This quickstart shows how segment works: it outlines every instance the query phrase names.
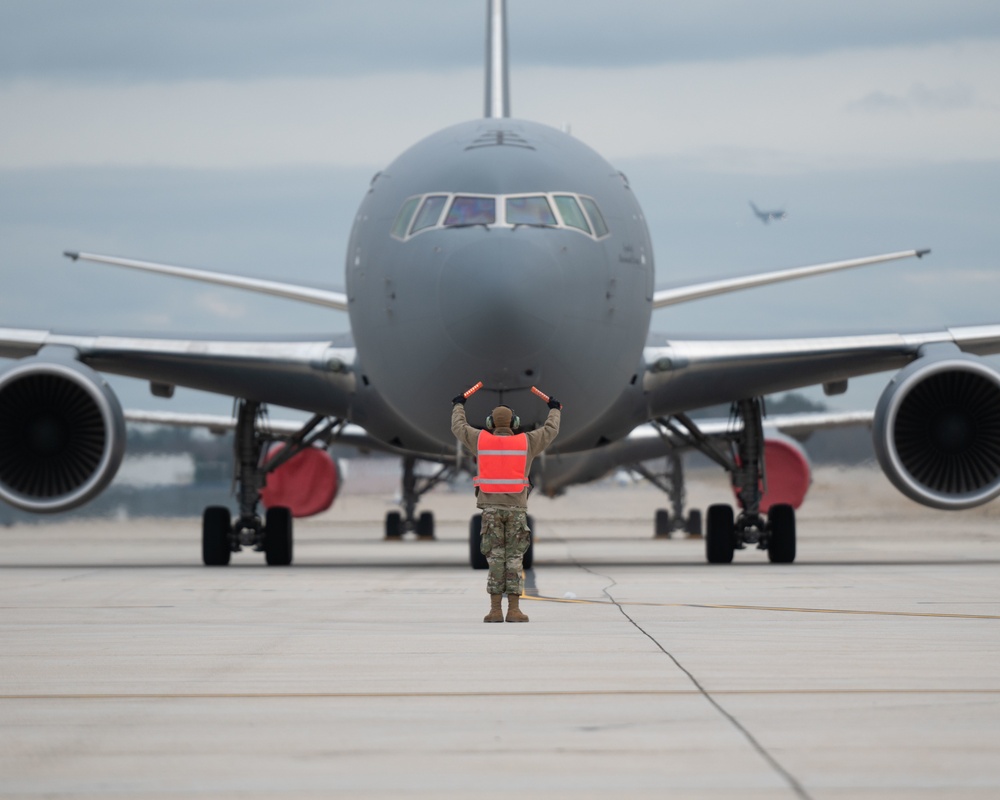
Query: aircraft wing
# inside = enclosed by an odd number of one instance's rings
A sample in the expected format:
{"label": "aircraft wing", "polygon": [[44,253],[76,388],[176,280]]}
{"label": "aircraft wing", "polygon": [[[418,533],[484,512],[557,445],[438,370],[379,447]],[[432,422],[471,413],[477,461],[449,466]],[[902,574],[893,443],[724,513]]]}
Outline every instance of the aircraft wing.
{"label": "aircraft wing", "polygon": [[[896,261],[913,257],[920,258],[930,253],[929,249],[915,249],[878,255],[747,275],[669,289],[656,290],[651,298],[655,309],[758,287],[871,265]],[[765,223],[767,218],[763,216]]]}
{"label": "aircraft wing", "polygon": [[[667,428],[659,428],[651,424],[643,424],[634,429],[628,436],[605,446],[581,453],[545,457],[544,491],[549,494],[558,494],[572,485],[597,480],[616,469],[663,457],[669,453],[682,451],[690,447],[689,443]],[[774,415],[764,418],[764,433],[775,431],[793,437],[804,437],[818,430],[872,425],[873,411],[849,411],[845,412],[816,412]],[[733,428],[729,419],[697,419],[698,428],[707,439],[720,440]]]}
{"label": "aircraft wing", "polygon": [[665,345],[645,347],[643,382],[648,418],[653,419],[692,409],[819,384],[842,382],[853,377],[901,368],[931,349],[951,349],[981,356],[1000,353],[1000,325],[949,328],[938,332],[903,334],[882,334],[792,339],[732,340],[670,340]]}
{"label": "aircraft wing", "polygon": [[[124,415],[127,422],[135,424],[145,424],[204,429],[216,434],[220,434],[235,430],[238,420],[231,416],[137,410],[125,410]],[[373,437],[360,426],[353,424],[346,424],[336,429],[331,438],[331,444],[344,444],[365,451],[373,450],[388,453],[399,454],[403,452],[384,443]],[[267,418],[260,424],[259,431],[277,438],[293,436],[301,431],[303,421],[274,419]]]}
{"label": "aircraft wing", "polygon": [[64,255],[74,261],[85,261],[104,264],[215,284],[313,304],[346,312],[349,298],[344,293],[287,283],[212,271],[164,264],[148,261],[72,251],[65,251]]}
{"label": "aircraft wing", "polygon": [[356,354],[353,346],[337,346],[333,340],[305,341],[256,341],[148,338],[59,334],[43,330],[0,328],[0,357],[25,358],[44,352],[45,357],[75,359],[100,372],[142,379],[166,387],[180,386],[343,418],[351,420],[356,384]]}

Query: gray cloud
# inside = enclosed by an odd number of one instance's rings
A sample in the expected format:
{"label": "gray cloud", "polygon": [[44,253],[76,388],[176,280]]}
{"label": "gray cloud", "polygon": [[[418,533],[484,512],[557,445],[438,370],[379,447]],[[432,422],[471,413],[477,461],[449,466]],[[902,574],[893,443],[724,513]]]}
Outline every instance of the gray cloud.
{"label": "gray cloud", "polygon": [[[160,81],[190,79],[254,79],[259,77],[353,75],[408,69],[446,69],[481,64],[486,3],[463,0],[223,0],[31,0],[0,0],[0,79],[35,78],[82,81]],[[803,3],[798,0],[763,0],[751,4],[734,0],[711,0],[696,4],[651,3],[646,0],[620,0],[614,3],[582,3],[577,0],[509,0],[508,9],[512,58],[517,65],[626,66],[675,61],[743,59],[756,56],[813,54],[838,49],[915,44],[1000,36],[1000,4],[984,0],[958,0],[945,4],[928,0],[844,0],[836,4]]]}
{"label": "gray cloud", "polygon": [[[811,164],[796,170],[706,168],[693,159],[621,158],[615,163],[627,172],[651,226],[661,284],[674,284],[910,247],[933,246],[930,259],[656,312],[656,329],[674,334],[725,335],[924,328],[947,324],[995,321],[996,211],[1000,206],[1000,167],[996,161],[931,164],[925,149],[903,166],[822,171]],[[59,255],[66,248],[94,250],[318,285],[340,285],[349,226],[370,178],[370,168],[320,166],[247,169],[240,165],[228,170],[119,167],[0,170],[0,324],[79,331],[285,335],[345,329],[346,317],[281,301],[94,266],[73,266]],[[81,83],[269,78],[481,67],[484,3],[467,0],[370,0],[366,2],[230,0],[87,0],[0,0],[0,78],[29,77]],[[626,0],[607,5],[565,0],[509,0],[512,56],[517,65],[609,67],[687,60],[703,62],[1000,36],[1000,5],[993,2],[903,2],[812,4],[783,0],[681,4]],[[695,115],[719,114],[717,128],[734,127],[726,146],[758,147],[761,135],[772,148],[817,138],[813,129],[794,127],[806,114],[765,79],[783,65],[756,70],[747,66],[713,84],[717,95],[699,95],[695,84],[685,84],[671,103],[665,86],[635,96],[611,126],[594,72],[581,101],[600,110],[591,132],[616,127],[650,131],[656,139],[677,140]],[[807,91],[827,96],[850,77],[850,91],[836,97],[838,112],[855,96],[860,110],[959,109],[991,97],[988,88],[969,89],[953,74],[900,71],[899,84],[844,70]],[[284,116],[301,129],[323,128],[301,109],[325,105],[347,118],[355,95],[313,96]],[[425,110],[430,102],[383,94],[377,102],[398,126]],[[339,148],[350,155],[378,132],[367,115],[336,120],[357,142]],[[787,205],[789,222],[765,227],[751,216],[746,200]],[[91,141],[102,143],[129,109],[95,107]],[[861,130],[856,136],[875,163],[880,142],[899,148],[900,139]],[[735,111],[753,75],[767,91]],[[65,115],[64,104],[54,103],[37,130]],[[156,98],[172,87],[133,87],[127,89]],[[479,111],[479,76],[469,96],[470,115]],[[67,122],[68,136],[81,139],[80,116]],[[864,59],[853,52],[839,57],[856,71]],[[144,384],[126,402],[151,402]],[[516,110],[528,105],[514,75]],[[192,124],[182,131],[196,141],[207,134]],[[734,150],[733,164],[761,155]],[[547,106],[568,93],[542,93]],[[764,162],[798,157],[780,150]],[[784,70],[796,82],[816,75]],[[218,412],[227,411],[228,399],[214,398]],[[791,126],[790,139],[769,132]],[[399,93],[395,75],[381,80]],[[749,142],[748,125],[764,132]],[[629,89],[612,77],[610,91]],[[442,125],[456,120],[445,107]]]}
{"label": "gray cloud", "polygon": [[848,105],[848,110],[873,113],[892,112],[910,113],[916,111],[941,111],[971,108],[975,105],[975,96],[972,87],[962,83],[957,83],[946,86],[929,87],[921,83],[915,83],[906,93],[896,94],[883,91],[875,91]]}

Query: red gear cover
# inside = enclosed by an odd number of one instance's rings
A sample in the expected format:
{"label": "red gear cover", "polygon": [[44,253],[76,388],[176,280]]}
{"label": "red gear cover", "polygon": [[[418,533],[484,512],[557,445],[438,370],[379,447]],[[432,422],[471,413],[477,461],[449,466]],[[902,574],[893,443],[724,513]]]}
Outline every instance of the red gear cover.
{"label": "red gear cover", "polygon": [[[330,508],[339,490],[340,476],[335,463],[326,451],[313,447],[307,447],[267,476],[267,484],[261,491],[262,502],[267,507],[288,507],[295,518],[312,516]],[[269,450],[268,456],[272,457],[283,448],[284,444],[277,444]]]}

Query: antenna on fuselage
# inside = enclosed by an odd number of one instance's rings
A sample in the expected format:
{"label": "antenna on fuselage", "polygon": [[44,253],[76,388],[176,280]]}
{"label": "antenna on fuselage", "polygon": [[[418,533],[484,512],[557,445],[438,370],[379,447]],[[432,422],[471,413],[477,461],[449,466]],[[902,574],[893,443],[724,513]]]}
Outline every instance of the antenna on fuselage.
{"label": "antenna on fuselage", "polygon": [[504,0],[488,0],[488,9],[486,55],[485,118],[504,118],[510,115],[505,4]]}

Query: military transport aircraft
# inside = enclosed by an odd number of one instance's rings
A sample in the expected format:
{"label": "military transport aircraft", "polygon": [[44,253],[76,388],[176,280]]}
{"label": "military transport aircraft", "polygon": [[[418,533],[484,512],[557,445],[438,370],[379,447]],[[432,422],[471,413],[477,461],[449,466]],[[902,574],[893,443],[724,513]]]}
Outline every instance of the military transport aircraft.
{"label": "military transport aircraft", "polygon": [[759,210],[753,202],[749,200],[749,204],[757,218],[761,220],[764,224],[768,224],[771,220],[780,221],[787,218],[787,213],[784,209],[764,210]]}
{"label": "military transport aircraft", "polygon": [[[270,565],[292,560],[292,517],[330,504],[337,475],[320,446],[339,440],[396,453],[403,461],[403,511],[387,515],[386,536],[433,535],[432,512],[415,513],[420,497],[432,484],[473,465],[449,430],[450,397],[481,380],[485,387],[468,401],[470,419],[483,418],[500,401],[516,406],[525,429],[541,424],[546,408],[529,394],[534,384],[565,402],[561,434],[533,477],[540,490],[552,494],[623,464],[634,464],[683,446],[702,450],[730,474],[739,512],[723,501],[706,509],[707,561],[731,562],[735,550],[753,543],[777,563],[795,559],[795,513],[788,487],[802,484],[807,467],[792,457],[775,469],[762,396],[820,383],[835,392],[851,377],[897,368],[871,418],[877,456],[890,481],[913,500],[937,508],[962,510],[1000,495],[1000,376],[978,357],[1000,352],[1000,324],[903,334],[696,341],[650,335],[652,310],[752,287],[925,254],[926,250],[908,250],[663,290],[655,290],[653,254],[643,212],[625,177],[588,146],[557,129],[510,116],[504,4],[489,2],[485,117],[449,127],[415,144],[374,177],[357,213],[346,253],[345,293],[110,256],[71,251],[71,259],[126,267],[260,292],[349,314],[350,336],[292,342],[76,335],[24,329],[0,329],[0,356],[19,359],[0,373],[0,498],[24,510],[50,512],[73,508],[93,498],[109,484],[122,460],[126,416],[101,372],[148,380],[154,393],[168,397],[177,385],[223,394],[239,401],[235,420],[200,420],[203,425],[233,428],[238,515],[219,505],[204,511],[202,539],[204,563],[222,566],[244,545],[263,550]],[[687,412],[717,403],[732,403],[732,423],[716,431],[697,424]],[[265,404],[306,411],[314,417],[294,430],[265,422]],[[432,479],[420,479],[414,466],[419,459],[442,465]],[[162,416],[159,421],[200,424],[179,414]],[[278,480],[294,467],[298,478]]]}

